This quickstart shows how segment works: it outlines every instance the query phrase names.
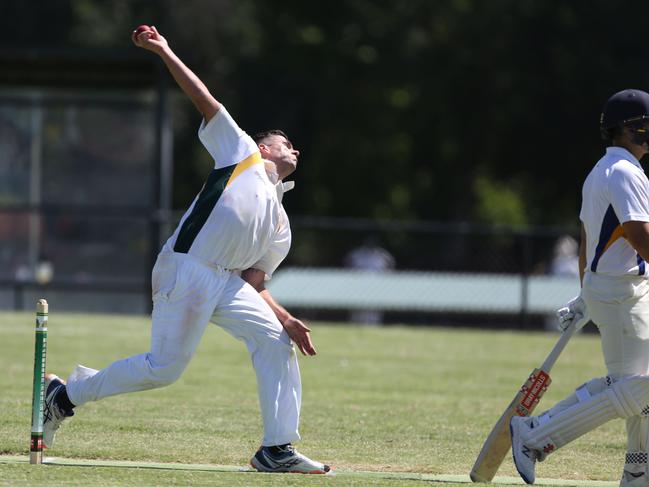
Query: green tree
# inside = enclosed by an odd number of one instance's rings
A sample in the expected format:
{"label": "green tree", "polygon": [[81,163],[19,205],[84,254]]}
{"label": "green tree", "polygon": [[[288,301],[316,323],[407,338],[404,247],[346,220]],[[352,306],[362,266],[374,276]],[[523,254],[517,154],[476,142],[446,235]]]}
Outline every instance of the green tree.
{"label": "green tree", "polygon": [[[119,0],[108,2],[77,0],[22,3],[6,0],[0,1],[0,40],[5,47],[95,48],[131,51],[130,32],[138,23],[154,23],[249,132],[270,127],[284,127],[302,152],[297,188],[285,201],[292,214],[439,220],[488,220],[494,223],[569,224],[576,222],[582,180],[602,152],[597,125],[602,104],[613,92],[626,87],[649,88],[649,76],[642,36],[649,3],[633,1],[620,4],[603,0],[580,2],[517,0],[395,0],[388,2],[349,0],[326,2],[239,0]],[[185,207],[199,188],[211,162],[195,137],[200,117],[181,97],[173,112],[176,135],[176,207]],[[515,189],[501,185],[516,180]]]}

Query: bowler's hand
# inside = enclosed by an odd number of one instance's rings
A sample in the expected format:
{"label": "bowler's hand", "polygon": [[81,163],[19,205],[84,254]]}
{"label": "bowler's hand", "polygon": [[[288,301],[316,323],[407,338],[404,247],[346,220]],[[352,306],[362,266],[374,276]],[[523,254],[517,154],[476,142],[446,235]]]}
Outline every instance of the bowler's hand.
{"label": "bowler's hand", "polygon": [[317,353],[313,345],[310,335],[310,329],[301,321],[293,317],[289,317],[283,324],[284,329],[303,355],[313,356]]}
{"label": "bowler's hand", "polygon": [[586,305],[581,296],[577,296],[567,303],[565,307],[561,308],[556,312],[559,322],[559,328],[564,331],[574,322],[578,322],[576,331],[582,328],[588,321]]}
{"label": "bowler's hand", "polygon": [[135,31],[133,32],[132,39],[136,46],[158,53],[159,53],[169,46],[165,38],[159,34],[155,26],[151,26],[151,30],[144,31],[135,37]]}

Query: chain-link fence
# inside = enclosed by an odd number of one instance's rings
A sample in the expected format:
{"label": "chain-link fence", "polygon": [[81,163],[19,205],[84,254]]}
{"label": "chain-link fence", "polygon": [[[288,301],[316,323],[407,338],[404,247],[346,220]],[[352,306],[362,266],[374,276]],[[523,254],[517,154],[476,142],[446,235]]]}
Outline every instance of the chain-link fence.
{"label": "chain-link fence", "polygon": [[293,218],[294,241],[292,252],[269,286],[279,300],[302,309],[309,316],[371,323],[375,321],[478,325],[489,323],[510,326],[554,326],[553,311],[579,292],[577,229],[534,227],[522,229],[459,223],[406,222],[341,219]]}
{"label": "chain-link fence", "polygon": [[172,146],[167,82],[150,60],[108,53],[54,50],[50,52],[33,51],[29,60],[2,53],[9,69],[0,74],[0,309],[30,309],[37,297],[49,297],[55,309],[132,312],[146,312],[145,296],[152,264],[161,234],[159,212],[170,207]]}
{"label": "chain-link fence", "polygon": [[[577,247],[573,229],[534,228],[522,229],[484,227],[479,225],[294,217],[292,221],[293,250],[270,282],[269,287],[279,300],[307,317],[369,323],[384,322],[494,324],[513,326],[540,325],[552,311],[578,290]],[[37,297],[47,296],[57,309],[148,314],[150,307],[149,277],[152,261],[162,242],[175,226],[180,215],[149,212],[135,207],[125,208],[96,207],[90,208],[42,206],[0,209],[0,241],[3,263],[0,279],[0,308],[12,309],[28,308]],[[28,256],[29,238],[38,238],[41,258],[31,266]],[[29,229],[35,220],[37,231],[30,236]],[[24,236],[19,241],[15,237],[22,232]]]}

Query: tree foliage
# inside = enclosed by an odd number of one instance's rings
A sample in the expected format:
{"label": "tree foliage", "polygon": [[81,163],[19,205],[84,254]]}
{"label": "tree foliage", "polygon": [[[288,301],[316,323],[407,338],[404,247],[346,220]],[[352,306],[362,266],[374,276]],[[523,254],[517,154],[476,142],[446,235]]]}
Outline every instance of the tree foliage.
{"label": "tree foliage", "polygon": [[[325,2],[238,0],[188,0],[42,1],[40,6],[6,0],[0,3],[3,46],[73,46],[131,49],[130,32],[139,23],[154,24],[249,132],[278,126],[286,130],[302,153],[297,189],[285,200],[292,214],[530,224],[570,224],[576,221],[582,180],[602,152],[597,123],[603,102],[614,92],[627,87],[649,89],[643,31],[649,8],[648,2],[496,0],[395,0],[388,2],[352,0]],[[209,168],[209,159],[194,135],[200,119],[191,106],[183,103],[176,112],[176,206],[185,208]]]}

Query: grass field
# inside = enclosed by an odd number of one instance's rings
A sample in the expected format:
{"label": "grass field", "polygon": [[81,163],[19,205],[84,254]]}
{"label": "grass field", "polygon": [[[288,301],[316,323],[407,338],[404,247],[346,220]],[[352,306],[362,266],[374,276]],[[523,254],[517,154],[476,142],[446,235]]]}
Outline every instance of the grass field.
{"label": "grass field", "polygon": [[[331,465],[341,473],[335,477],[262,474],[175,469],[47,465],[42,467],[0,462],[0,485],[417,485],[416,475],[388,478],[390,473],[467,475],[488,432],[529,372],[542,361],[557,339],[557,334],[397,327],[371,328],[311,323],[319,356],[300,359],[304,390],[299,450]],[[178,382],[164,389],[114,397],[79,408],[75,417],[63,425],[48,456],[70,459],[246,466],[259,443],[261,434],[254,375],[245,347],[216,327],[209,327],[188,370]],[[48,370],[65,377],[78,362],[98,369],[119,358],[148,349],[149,321],[143,317],[67,314],[57,313],[54,307],[49,320]],[[33,357],[33,313],[5,313],[0,315],[0,392],[0,455],[28,455]],[[617,480],[620,476],[625,448],[624,424],[620,420],[611,422],[555,454],[537,468],[537,478]],[[598,336],[589,334],[574,337],[553,371],[554,382],[541,403],[542,410],[591,377],[604,375]],[[509,456],[497,475],[517,476]]]}

